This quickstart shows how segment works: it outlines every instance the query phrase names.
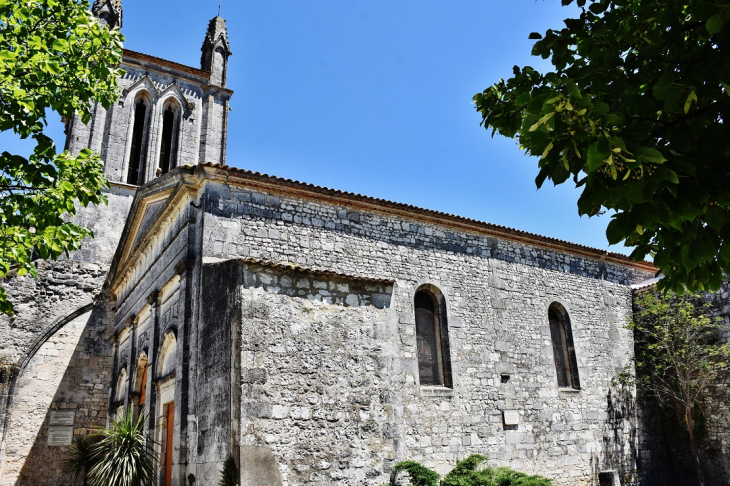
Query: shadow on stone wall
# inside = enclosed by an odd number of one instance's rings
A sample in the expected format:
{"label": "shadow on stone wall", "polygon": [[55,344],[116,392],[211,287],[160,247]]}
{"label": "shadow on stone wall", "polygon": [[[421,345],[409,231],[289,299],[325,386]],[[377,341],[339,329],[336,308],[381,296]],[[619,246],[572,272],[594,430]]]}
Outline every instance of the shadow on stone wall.
{"label": "shadow on stone wall", "polygon": [[606,420],[603,426],[602,437],[602,452],[592,458],[592,475],[594,484],[598,485],[611,484],[606,478],[611,477],[617,477],[621,482],[625,486],[638,484],[637,471],[638,456],[637,451],[637,429],[636,401],[630,388],[623,386],[617,388],[609,388],[606,398]]}
{"label": "shadow on stone wall", "polygon": [[[692,454],[688,434],[680,413],[663,409],[652,398],[642,397],[639,417],[642,436],[639,444],[641,458],[641,486],[692,486],[699,485],[694,465],[695,460]],[[704,417],[699,419],[695,435],[700,453],[700,461],[706,486],[725,486],[729,484],[725,463],[729,460],[723,455],[720,442],[709,433],[712,429]]]}
{"label": "shadow on stone wall", "polygon": [[97,306],[90,311],[68,321],[36,348],[35,353],[28,358],[15,381],[7,421],[7,433],[0,486],[64,486],[72,483],[61,472],[61,464],[69,447],[48,445],[50,410],[74,410],[73,436],[88,435],[95,427],[106,426],[108,394],[111,366],[111,348],[108,336],[105,306]]}

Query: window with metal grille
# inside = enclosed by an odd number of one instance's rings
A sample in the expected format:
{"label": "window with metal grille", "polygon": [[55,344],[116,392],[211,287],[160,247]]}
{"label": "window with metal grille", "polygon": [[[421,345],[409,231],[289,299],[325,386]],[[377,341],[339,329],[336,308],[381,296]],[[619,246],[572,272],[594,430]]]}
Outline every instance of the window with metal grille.
{"label": "window with metal grille", "polygon": [[414,302],[416,322],[417,352],[420,384],[424,386],[443,386],[451,388],[452,384],[448,337],[448,330],[445,304],[443,297],[437,289],[433,289],[435,293],[428,289],[421,289],[415,295]]}
{"label": "window with metal grille", "polygon": [[580,389],[580,386],[577,363],[570,321],[567,311],[559,303],[552,303],[548,310],[548,315],[557,379],[559,387],[567,388]]}

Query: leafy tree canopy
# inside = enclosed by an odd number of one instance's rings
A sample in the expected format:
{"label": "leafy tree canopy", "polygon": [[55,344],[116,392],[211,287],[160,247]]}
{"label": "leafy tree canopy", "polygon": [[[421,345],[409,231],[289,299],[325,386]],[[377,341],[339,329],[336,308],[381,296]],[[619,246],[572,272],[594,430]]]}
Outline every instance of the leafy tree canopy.
{"label": "leafy tree canopy", "polygon": [[607,229],[607,241],[635,247],[630,258],[640,260],[651,254],[664,277],[658,286],[676,291],[719,288],[725,274],[730,274],[730,130],[727,123],[730,106],[730,1],[724,0],[562,0],[563,5],[577,4],[583,10],[579,18],[567,18],[563,29],[531,34],[530,38],[537,39],[532,54],[550,60],[554,71],[541,73],[531,67],[515,67],[511,79],[501,81],[473,97],[486,129],[518,140],[525,153],[539,157],[538,188],[549,178],[556,186],[570,179],[583,190],[578,202],[579,214],[593,216],[608,210],[614,211]]}
{"label": "leafy tree canopy", "polygon": [[[121,63],[123,38],[118,31],[101,27],[91,14],[87,0],[0,0],[0,131],[11,130],[23,139],[30,138],[36,143],[33,153],[28,157],[3,152],[0,156],[0,280],[6,278],[12,270],[21,275],[38,273],[33,262],[34,256],[54,259],[76,249],[85,237],[93,236],[90,230],[66,221],[68,216],[75,214],[75,200],[83,206],[107,202],[100,190],[108,184],[103,176],[103,166],[98,155],[86,150],[75,156],[68,153],[57,153],[51,139],[43,133],[48,111],[54,111],[67,120],[76,113],[84,124],[90,120],[92,101],[97,101],[107,108],[118,98],[117,76],[120,72],[113,67]],[[4,290],[0,286],[0,312],[12,313],[12,307]]]}

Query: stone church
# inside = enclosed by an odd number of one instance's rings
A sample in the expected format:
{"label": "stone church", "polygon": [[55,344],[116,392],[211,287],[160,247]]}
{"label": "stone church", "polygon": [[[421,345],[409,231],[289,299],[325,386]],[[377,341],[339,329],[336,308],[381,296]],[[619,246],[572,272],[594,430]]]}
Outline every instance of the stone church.
{"label": "stone church", "polygon": [[[632,313],[632,287],[654,277],[655,267],[605,251],[443,213],[226,166],[227,119],[232,92],[225,84],[231,50],[223,18],[211,19],[202,45],[201,67],[191,67],[125,49],[119,101],[107,110],[98,104],[88,125],[74,119],[67,124],[67,149],[75,153],[86,146],[101,154],[110,184],[108,206],[80,210],[77,221],[92,228],[97,236],[67,260],[41,263],[37,280],[18,276],[5,282],[18,314],[0,319],[3,358],[18,365],[14,373],[3,373],[0,394],[0,486],[70,484],[61,472],[61,462],[72,438],[89,433],[125,411],[146,416],[145,425],[160,456],[159,485],[218,485],[223,462],[232,456],[240,468],[242,485],[377,485],[387,482],[394,463],[412,458],[444,474],[458,459],[477,453],[490,457],[490,463],[550,477],[559,485],[599,485],[609,477],[631,484],[639,482],[638,462],[651,460],[651,451],[639,447],[633,409],[612,383],[634,354],[632,336],[625,326]],[[122,27],[122,0],[95,1],[92,12],[111,28]]]}

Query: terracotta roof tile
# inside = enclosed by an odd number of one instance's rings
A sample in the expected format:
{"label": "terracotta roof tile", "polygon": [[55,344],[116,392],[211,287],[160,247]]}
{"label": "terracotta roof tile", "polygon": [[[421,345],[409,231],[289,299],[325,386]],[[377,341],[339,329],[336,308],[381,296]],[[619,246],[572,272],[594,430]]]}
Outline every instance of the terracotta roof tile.
{"label": "terracotta roof tile", "polygon": [[203,77],[210,77],[210,72],[164,59],[138,52],[127,49],[123,49],[123,54],[124,58],[129,58],[153,63],[187,73]]}

